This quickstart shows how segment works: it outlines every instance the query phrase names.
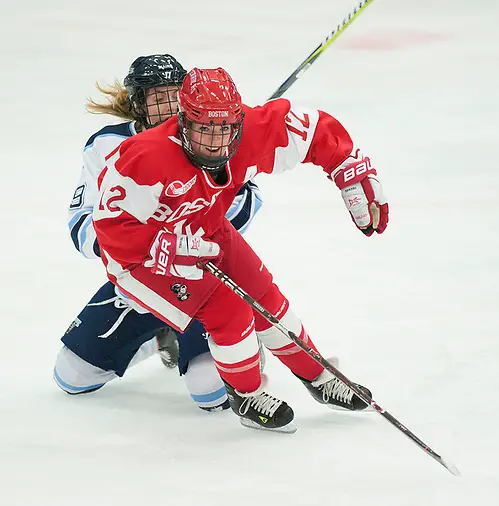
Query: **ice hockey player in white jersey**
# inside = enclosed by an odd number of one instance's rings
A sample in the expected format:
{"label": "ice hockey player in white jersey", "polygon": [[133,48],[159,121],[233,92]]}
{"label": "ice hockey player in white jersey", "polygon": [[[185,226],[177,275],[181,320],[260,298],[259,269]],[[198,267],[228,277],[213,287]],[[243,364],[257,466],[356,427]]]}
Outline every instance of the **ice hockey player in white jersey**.
{"label": "ice hockey player in white jersey", "polygon": [[[129,367],[160,351],[163,363],[171,368],[177,365],[192,398],[200,408],[215,412],[229,407],[225,388],[210,354],[204,328],[195,320],[184,334],[165,327],[165,323],[126,297],[112,283],[106,282],[95,294],[73,322],[62,339],[63,346],[58,355],[54,369],[54,378],[59,387],[70,394],[86,393],[97,390],[110,380],[122,376]],[[70,204],[68,224],[72,241],[79,252],[86,258],[96,259],[101,256],[93,224],[93,210],[98,198],[97,180],[106,163],[104,158],[126,139],[162,123],[177,113],[177,92],[186,73],[178,61],[169,54],[138,57],[132,64],[122,86],[119,82],[108,88],[97,87],[108,98],[108,103],[103,104],[90,100],[87,107],[90,112],[115,115],[128,121],[106,126],[90,137],[84,148],[82,172]],[[250,181],[240,190],[226,216],[240,233],[244,232],[260,207],[261,199],[257,185]],[[183,286],[178,286],[178,297],[182,297]]]}

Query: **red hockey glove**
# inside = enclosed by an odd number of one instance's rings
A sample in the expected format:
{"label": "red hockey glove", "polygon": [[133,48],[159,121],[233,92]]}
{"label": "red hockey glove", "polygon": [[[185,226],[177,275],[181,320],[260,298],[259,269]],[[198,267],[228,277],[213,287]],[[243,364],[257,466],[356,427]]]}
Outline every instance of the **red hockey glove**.
{"label": "red hockey glove", "polygon": [[360,156],[358,150],[355,159],[352,155],[339,167],[333,171],[330,175],[340,190],[347,209],[357,227],[367,236],[371,236],[375,231],[379,234],[383,233],[387,226],[389,219],[389,212],[388,205],[384,197],[381,185],[378,180],[376,170],[371,167],[369,158]]}
{"label": "red hockey glove", "polygon": [[162,275],[179,277],[192,280],[200,280],[203,276],[204,270],[197,265],[200,259],[216,259],[220,254],[220,249],[219,245],[213,242],[207,241],[198,236],[176,235],[162,229],[158,234],[153,242],[150,252],[150,259],[143,264],[147,267],[150,267],[153,273]]}

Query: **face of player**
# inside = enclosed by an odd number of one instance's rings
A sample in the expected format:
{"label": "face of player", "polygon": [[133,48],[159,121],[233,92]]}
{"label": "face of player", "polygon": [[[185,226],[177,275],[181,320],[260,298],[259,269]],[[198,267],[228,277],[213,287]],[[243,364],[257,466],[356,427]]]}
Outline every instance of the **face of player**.
{"label": "face of player", "polygon": [[216,159],[224,156],[231,141],[233,129],[231,125],[211,125],[192,122],[190,129],[190,136],[191,148],[195,155],[210,159],[211,158]]}
{"label": "face of player", "polygon": [[178,86],[161,86],[163,87],[150,88],[145,90],[145,98],[148,118],[148,122],[153,126],[165,121],[177,113],[177,98]]}

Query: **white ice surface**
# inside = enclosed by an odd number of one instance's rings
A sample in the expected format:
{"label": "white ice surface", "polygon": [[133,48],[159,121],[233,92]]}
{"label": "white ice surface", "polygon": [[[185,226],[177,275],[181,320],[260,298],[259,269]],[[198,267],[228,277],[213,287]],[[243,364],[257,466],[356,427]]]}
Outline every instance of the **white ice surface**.
{"label": "white ice surface", "polygon": [[92,396],[69,397],[58,390],[50,377],[61,334],[105,278],[101,263],[86,261],[75,252],[66,229],[66,209],[79,173],[81,150],[87,138],[107,119],[84,114],[84,98],[94,92],[93,83],[121,78],[136,55],[170,51],[187,66],[226,66],[247,102],[254,105],[268,96],[353,7],[351,0],[185,1],[88,0],[84,2],[20,0],[3,4],[0,31],[1,142],[0,227],[1,238],[0,437],[0,502],[1,506],[206,505],[367,505],[393,506],[499,504],[497,457],[499,449],[499,261],[499,167],[496,149],[499,143],[499,3],[495,0],[466,1],[436,0],[376,0],[290,90],[289,97],[336,114],[379,170],[391,207],[391,223],[385,235],[366,239],[352,226],[338,192],[316,167],[306,165],[285,176],[259,179],[266,202],[248,237],[272,271],[324,354],[340,356],[345,373],[370,387],[379,402],[439,453],[457,465],[464,476],[456,479],[378,416],[340,415],[314,403],[302,386],[271,356],[268,361],[271,390],[294,406],[299,431],[288,437],[244,429],[231,412],[209,415],[194,407],[180,378],[152,359]]}

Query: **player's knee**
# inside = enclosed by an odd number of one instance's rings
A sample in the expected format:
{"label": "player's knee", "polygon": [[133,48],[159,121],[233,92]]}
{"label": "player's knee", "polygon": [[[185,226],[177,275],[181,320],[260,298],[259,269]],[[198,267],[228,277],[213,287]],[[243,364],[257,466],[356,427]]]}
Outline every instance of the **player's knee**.
{"label": "player's knee", "polygon": [[[282,294],[276,285],[274,284],[271,289],[259,302],[278,318],[283,325],[298,336],[300,336],[303,329],[301,320],[292,310],[287,299]],[[255,326],[259,340],[269,349],[272,351],[287,347],[292,343],[291,339],[285,335],[278,329],[265,320],[259,315],[255,313]]]}
{"label": "player's knee", "polygon": [[[258,301],[263,307],[280,319],[288,311],[289,303],[285,296],[280,291],[276,284],[272,283],[269,289]],[[258,312],[254,311],[255,325],[257,332],[268,329],[273,326],[265,319]]]}
{"label": "player's knee", "polygon": [[92,392],[102,387],[106,383],[117,376],[111,371],[105,371],[88,363],[78,356],[64,345],[59,352],[56,361],[53,372],[53,377],[57,385],[64,391],[72,395]]}
{"label": "player's knee", "polygon": [[217,303],[216,307],[210,307],[209,311],[202,320],[207,332],[212,335],[217,335],[216,342],[222,345],[228,344],[232,344],[233,340],[244,333],[252,323],[253,319],[253,312],[250,306],[230,291],[226,290],[226,294],[221,295],[220,299]]}
{"label": "player's knee", "polygon": [[208,411],[219,411],[230,408],[225,387],[215,366],[213,359],[209,353],[203,353],[203,354],[193,358],[190,362],[186,373],[184,377],[187,388],[194,402],[202,409]]}

